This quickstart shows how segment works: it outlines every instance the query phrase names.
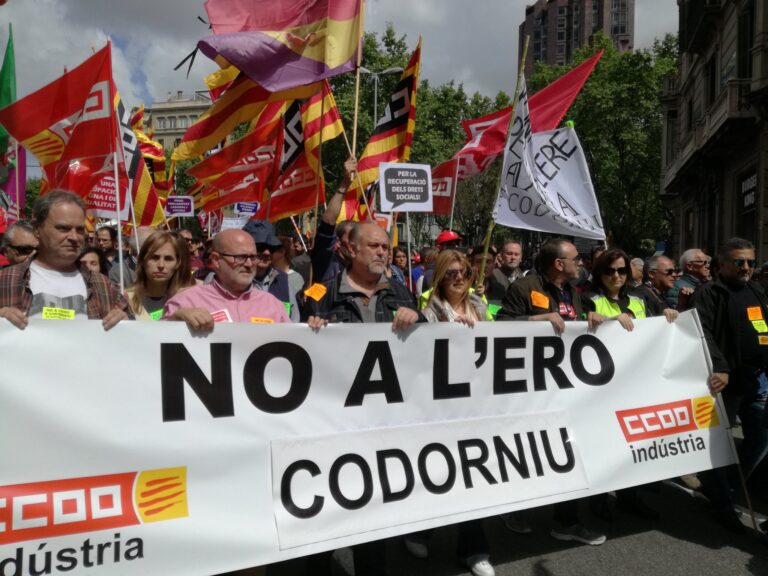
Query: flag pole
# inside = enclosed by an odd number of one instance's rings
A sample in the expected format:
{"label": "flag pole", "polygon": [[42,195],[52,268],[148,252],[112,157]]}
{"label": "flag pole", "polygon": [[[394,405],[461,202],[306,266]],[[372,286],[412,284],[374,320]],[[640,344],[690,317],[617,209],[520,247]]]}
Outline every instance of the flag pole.
{"label": "flag pole", "polygon": [[407,250],[408,272],[408,278],[407,285],[412,293],[414,287],[412,284],[413,280],[412,271],[411,248],[411,241],[410,218],[410,212],[406,212],[407,243]]}
{"label": "flag pole", "polygon": [[111,50],[111,40],[109,37],[107,41],[109,48],[110,86],[110,106],[114,115],[113,130],[117,130],[113,135],[113,170],[116,210],[116,215],[118,239],[118,257],[120,288],[122,294],[125,292],[123,264],[124,265],[122,238],[121,213],[122,208],[120,200],[119,181],[118,160],[117,151],[119,145],[121,148],[120,129],[119,124],[120,120],[114,112],[114,103],[116,94],[113,92],[114,84],[111,80],[112,71]]}
{"label": "flag pole", "polygon": [[456,166],[453,183],[454,184],[453,189],[454,187],[452,198],[450,219],[449,226],[449,230],[452,231],[453,229],[454,216],[454,212],[456,201],[456,197],[458,193],[458,181],[459,163],[460,163],[459,159],[456,159]]}
{"label": "flag pole", "polygon": [[[368,200],[362,185],[362,181],[358,172],[356,170],[355,174],[358,186],[359,186],[368,215],[372,214]],[[347,137],[345,129],[343,129],[342,136],[343,134],[347,149],[350,157],[356,158],[356,155]]]}
{"label": "flag pole", "polygon": [[364,15],[364,0],[360,0],[358,5],[359,9],[358,18],[359,18],[358,31],[358,48],[356,62],[355,95],[354,102],[353,128],[352,145],[352,156],[356,158],[356,151],[358,122],[359,100],[361,73],[361,66],[363,47]]}
{"label": "flag pole", "polygon": [[[19,161],[20,163],[18,142],[14,137],[13,141],[14,145],[14,157],[16,161],[16,167],[14,176],[15,178],[16,211],[16,221],[23,220],[21,217],[21,205],[19,200],[21,196],[20,183],[20,170]],[[26,188],[26,181],[25,183],[24,182]]]}
{"label": "flag pole", "polygon": [[[521,61],[521,67],[518,74],[514,100],[512,106],[510,117],[506,133],[505,142],[509,139],[510,132],[514,122],[515,114],[518,103],[520,89],[523,77],[529,42],[529,36],[526,34]],[[483,247],[483,255],[477,280],[476,287],[481,285],[484,281],[490,242],[495,224],[493,217],[491,217],[488,226],[484,240]],[[497,190],[501,188],[502,181],[504,175],[500,169]]]}
{"label": "flag pole", "polygon": [[[323,83],[321,90],[320,125],[320,139],[318,149],[317,175],[318,179],[316,189],[316,193],[314,215],[314,221],[312,231],[312,238],[316,235],[318,223],[319,201],[323,178],[322,154],[323,134],[324,108],[325,100],[325,88],[328,83],[327,78]],[[306,247],[299,231],[299,236],[306,252]],[[291,220],[296,228],[295,220],[291,216]]]}

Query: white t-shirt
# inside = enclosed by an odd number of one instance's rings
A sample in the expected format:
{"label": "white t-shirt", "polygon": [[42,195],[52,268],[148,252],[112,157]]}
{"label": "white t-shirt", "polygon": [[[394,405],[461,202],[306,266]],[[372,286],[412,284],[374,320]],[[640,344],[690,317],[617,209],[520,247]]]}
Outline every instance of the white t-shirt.
{"label": "white t-shirt", "polygon": [[87,290],[84,278],[78,270],[70,272],[62,272],[45,268],[33,261],[30,266],[30,288],[33,294],[32,304],[29,313],[29,317],[42,317],[48,319],[87,319],[87,308],[86,304]]}

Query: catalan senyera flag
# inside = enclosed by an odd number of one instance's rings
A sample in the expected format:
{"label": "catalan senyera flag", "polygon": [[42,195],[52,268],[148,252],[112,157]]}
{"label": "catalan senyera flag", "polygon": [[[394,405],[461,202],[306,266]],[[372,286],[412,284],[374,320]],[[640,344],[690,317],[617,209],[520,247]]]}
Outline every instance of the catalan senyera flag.
{"label": "catalan senyera flag", "polygon": [[353,181],[345,197],[338,221],[352,219],[357,220],[366,219],[366,207],[361,202],[361,195],[379,178],[379,163],[384,162],[407,162],[410,156],[416,116],[416,101],[419,76],[421,45],[421,37],[418,44],[401,76],[382,117],[378,122],[358,162],[359,181]]}
{"label": "catalan senyera flag", "polygon": [[176,161],[196,158],[203,155],[221,142],[241,123],[250,121],[258,116],[268,104],[285,100],[309,98],[320,89],[320,84],[316,83],[280,92],[270,92],[241,74],[224,93],[185,133],[179,146],[173,151],[172,160]]}
{"label": "catalan senyera flag", "polygon": [[328,80],[324,80],[322,90],[300,105],[304,146],[309,165],[316,173],[320,172],[318,149],[321,143],[329,141],[344,133],[344,127]]}
{"label": "catalan senyera flag", "polygon": [[150,138],[144,130],[144,105],[142,104],[132,116],[130,122],[131,126],[138,141],[140,151],[146,163],[157,194],[161,199],[167,198],[169,191],[169,183],[167,174],[165,152],[160,143]]}
{"label": "catalan senyera flag", "polygon": [[162,224],[165,218],[163,208],[156,191],[147,165],[144,159],[139,140],[135,132],[132,128],[132,117],[121,101],[119,94],[115,90],[115,109],[117,116],[120,120],[120,139],[122,143],[123,151],[124,169],[127,175],[129,189],[131,193],[132,205],[138,226],[156,226]]}
{"label": "catalan senyera flag", "polygon": [[222,67],[233,65],[253,80],[270,91],[278,91],[315,82],[354,69],[361,34],[363,13],[361,0],[206,0],[205,6],[214,34],[199,41],[198,48]]}
{"label": "catalan senyera flag", "polygon": [[203,79],[208,89],[212,101],[216,101],[234,82],[240,72],[235,66],[229,66],[220,69],[210,74]]}
{"label": "catalan senyera flag", "polygon": [[114,189],[113,155],[117,145],[117,132],[111,93],[111,49],[109,43],[79,66],[68,72],[53,82],[24,98],[0,110],[0,122],[11,135],[37,158],[44,175],[41,194],[53,187],[71,190],[88,200],[92,191],[98,187]]}

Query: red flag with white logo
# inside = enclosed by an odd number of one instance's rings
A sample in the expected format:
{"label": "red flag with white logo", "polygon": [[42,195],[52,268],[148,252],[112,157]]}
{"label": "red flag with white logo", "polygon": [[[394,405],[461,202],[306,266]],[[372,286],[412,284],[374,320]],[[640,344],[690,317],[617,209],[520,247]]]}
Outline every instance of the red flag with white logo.
{"label": "red flag with white logo", "polygon": [[449,215],[451,212],[457,185],[457,174],[459,161],[456,159],[451,159],[439,165],[432,169],[433,210],[433,214],[444,215]]}

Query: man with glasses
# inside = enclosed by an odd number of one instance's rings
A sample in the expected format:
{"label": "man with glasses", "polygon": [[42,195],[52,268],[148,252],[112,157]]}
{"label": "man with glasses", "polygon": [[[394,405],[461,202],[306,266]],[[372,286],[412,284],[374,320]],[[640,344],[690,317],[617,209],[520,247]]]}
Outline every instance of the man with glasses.
{"label": "man with glasses", "polygon": [[[547,241],[541,248],[536,259],[536,271],[510,284],[502,301],[502,307],[497,316],[497,320],[540,321],[550,322],[558,335],[565,331],[565,322],[582,319],[583,313],[580,297],[570,282],[578,277],[581,259],[574,244],[564,239],[556,238]],[[554,504],[554,525],[550,533],[555,539],[579,542],[592,545],[599,545],[605,542],[606,536],[584,527],[579,520],[578,499]],[[524,533],[531,532],[530,528],[517,514],[503,517],[510,530]]]}
{"label": "man with glasses", "polygon": [[253,238],[243,230],[230,229],[222,232],[214,237],[210,257],[210,265],[214,272],[214,277],[211,283],[191,287],[177,294],[166,302],[163,319],[168,320],[180,320],[186,322],[190,329],[200,331],[213,329],[216,322],[282,323],[289,321],[284,305],[271,294],[252,288],[258,256]]}
{"label": "man with glasses", "polygon": [[665,299],[665,295],[674,285],[676,277],[675,266],[671,259],[663,255],[658,255],[648,258],[645,262],[643,272],[644,281],[641,286],[634,289],[635,293],[644,299],[649,316],[659,316],[665,314],[664,310],[671,309]]}
{"label": "man with glasses", "polygon": [[[718,254],[718,279],[701,287],[693,294],[692,303],[698,312],[712,362],[712,373],[708,380],[712,393],[721,393],[729,422],[734,423],[737,414],[741,420],[744,439],[740,446],[740,460],[744,477],[748,480],[768,451],[768,429],[766,425],[766,407],[768,399],[768,378],[765,373],[768,366],[768,302],[765,291],[759,283],[751,280],[756,265],[754,246],[747,239],[734,238],[726,242]],[[699,474],[715,511],[716,519],[733,532],[743,532],[744,528],[733,508],[731,489],[730,478],[737,476],[727,468],[720,468]]]}
{"label": "man with glasses", "polygon": [[700,248],[694,248],[685,251],[680,258],[680,265],[683,275],[676,280],[672,288],[667,292],[665,299],[670,307],[682,311],[690,309],[690,296],[705,283],[711,279],[710,264],[711,259]]}
{"label": "man with glasses", "polygon": [[35,235],[32,225],[23,221],[19,221],[8,227],[3,238],[0,247],[0,251],[7,259],[10,266],[23,263],[29,260],[34,254],[38,246],[38,241]]}

